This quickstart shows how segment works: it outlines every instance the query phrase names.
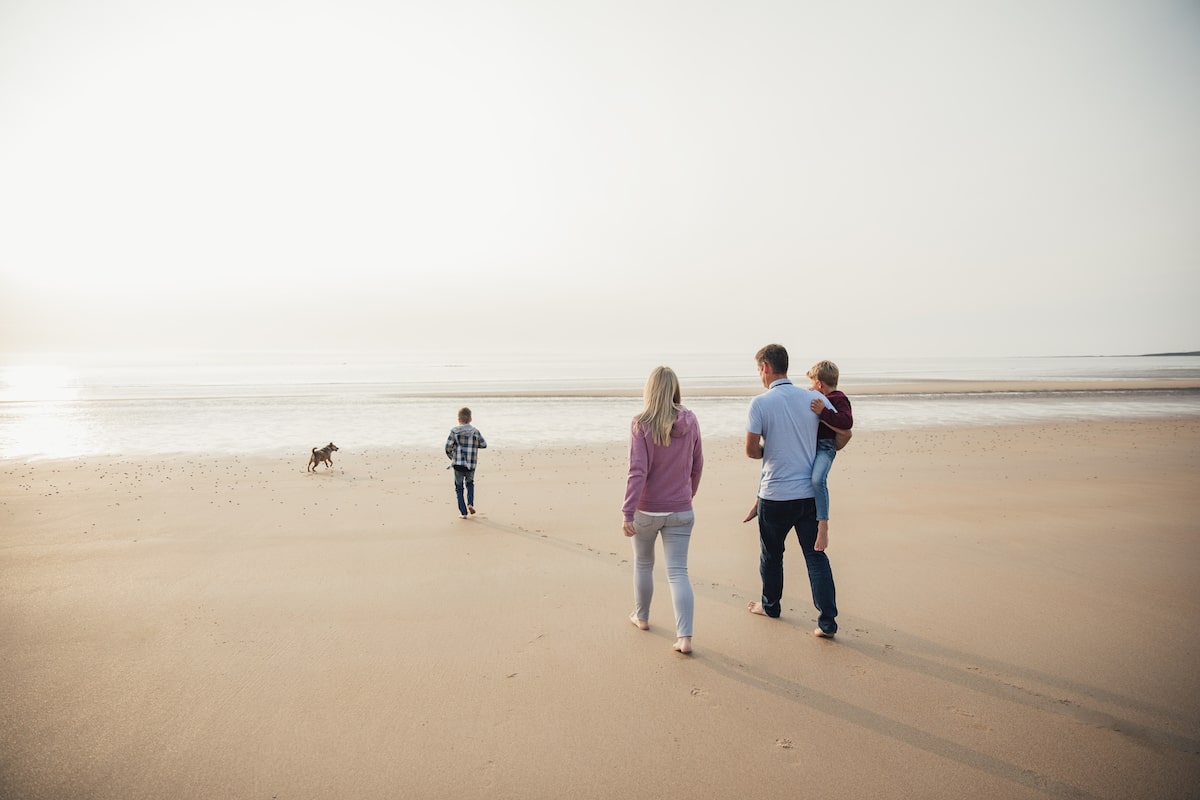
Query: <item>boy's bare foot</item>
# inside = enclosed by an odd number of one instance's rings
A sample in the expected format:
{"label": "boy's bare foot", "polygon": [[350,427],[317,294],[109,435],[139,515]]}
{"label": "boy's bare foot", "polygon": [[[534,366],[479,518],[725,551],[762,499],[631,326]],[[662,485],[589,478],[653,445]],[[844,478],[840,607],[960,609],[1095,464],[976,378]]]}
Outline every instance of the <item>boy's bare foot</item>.
{"label": "boy's bare foot", "polygon": [[468,515],[464,514],[459,516],[461,517],[459,518],[466,520],[464,519],[468,519]]}
{"label": "boy's bare foot", "polygon": [[828,520],[818,520],[817,535],[814,546],[814,550],[821,552],[825,551],[828,546]]}
{"label": "boy's bare foot", "polygon": [[630,613],[629,620],[634,626],[644,631],[649,629],[648,621],[638,619],[635,612]]}
{"label": "boy's bare foot", "polygon": [[679,637],[673,646],[673,650],[681,653],[687,655],[692,653],[691,640],[691,636],[686,637]]}
{"label": "boy's bare foot", "polygon": [[752,613],[767,616],[768,616],[760,601],[753,601],[748,604],[748,611]]}
{"label": "boy's bare foot", "polygon": [[473,505],[468,505],[468,511],[470,515],[472,515],[476,514],[476,510]]}
{"label": "boy's bare foot", "polygon": [[832,639],[836,635],[833,633],[827,633],[819,628],[814,630],[813,635],[819,638],[827,638]]}

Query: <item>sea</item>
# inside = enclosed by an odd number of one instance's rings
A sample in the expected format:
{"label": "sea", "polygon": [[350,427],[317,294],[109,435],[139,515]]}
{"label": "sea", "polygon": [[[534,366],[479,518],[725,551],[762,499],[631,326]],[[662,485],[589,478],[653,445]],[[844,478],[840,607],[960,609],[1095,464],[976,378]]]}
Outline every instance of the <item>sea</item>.
{"label": "sea", "polygon": [[[9,357],[0,365],[0,458],[21,460],[204,453],[260,455],[307,454],[311,448],[334,442],[344,451],[428,447],[439,453],[460,406],[469,405],[490,446],[527,449],[625,441],[630,418],[641,409],[640,391],[651,368],[668,363],[680,376],[685,404],[697,414],[705,437],[743,435],[750,391],[761,389],[752,355],[744,353],[612,354],[410,351],[399,353],[198,353],[163,355],[52,355]],[[1050,421],[1200,417],[1200,388],[1121,389],[1127,379],[1200,381],[1200,354],[1152,356],[1108,356],[839,359],[843,384],[853,402],[856,433],[944,426],[1016,425]],[[898,387],[928,381],[1020,381],[1021,391],[910,391],[854,395],[853,386]],[[792,375],[802,377],[805,370],[793,364]]]}

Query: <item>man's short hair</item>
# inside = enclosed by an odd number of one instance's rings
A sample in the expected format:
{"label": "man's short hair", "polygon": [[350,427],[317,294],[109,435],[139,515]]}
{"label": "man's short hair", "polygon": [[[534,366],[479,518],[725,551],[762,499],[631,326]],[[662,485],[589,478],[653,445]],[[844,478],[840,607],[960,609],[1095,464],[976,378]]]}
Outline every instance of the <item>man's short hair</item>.
{"label": "man's short hair", "polygon": [[789,359],[787,351],[784,346],[777,344],[770,344],[760,349],[756,354],[755,359],[757,363],[761,364],[766,363],[771,367],[773,373],[786,376],[789,364]]}
{"label": "man's short hair", "polygon": [[467,407],[463,407],[458,412],[458,418],[459,422],[465,424],[471,422],[472,418],[472,414],[471,409]]}

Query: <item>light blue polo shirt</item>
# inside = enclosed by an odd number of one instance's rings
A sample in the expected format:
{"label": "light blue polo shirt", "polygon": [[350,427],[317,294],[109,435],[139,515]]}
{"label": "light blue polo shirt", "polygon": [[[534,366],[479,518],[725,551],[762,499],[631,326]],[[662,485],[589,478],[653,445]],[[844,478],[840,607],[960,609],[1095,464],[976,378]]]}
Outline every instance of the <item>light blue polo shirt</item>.
{"label": "light blue polo shirt", "polygon": [[764,451],[758,497],[768,500],[791,500],[815,497],[811,481],[812,468],[816,447],[819,418],[812,411],[810,405],[813,398],[825,399],[820,392],[795,386],[788,378],[773,381],[767,391],[753,399],[750,406],[747,433],[763,435]]}

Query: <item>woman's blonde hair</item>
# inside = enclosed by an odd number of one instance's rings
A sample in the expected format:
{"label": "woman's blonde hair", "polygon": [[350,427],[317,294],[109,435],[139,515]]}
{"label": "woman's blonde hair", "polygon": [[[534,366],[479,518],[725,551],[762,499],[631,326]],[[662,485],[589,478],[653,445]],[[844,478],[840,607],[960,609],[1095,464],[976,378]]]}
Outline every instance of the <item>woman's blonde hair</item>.
{"label": "woman's blonde hair", "polygon": [[681,396],[678,378],[670,367],[660,366],[652,370],[645,386],[644,395],[644,409],[634,420],[635,432],[639,430],[647,430],[651,432],[654,443],[660,446],[669,446],[671,429],[679,414]]}

